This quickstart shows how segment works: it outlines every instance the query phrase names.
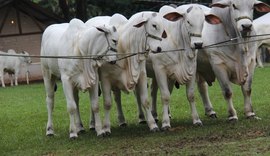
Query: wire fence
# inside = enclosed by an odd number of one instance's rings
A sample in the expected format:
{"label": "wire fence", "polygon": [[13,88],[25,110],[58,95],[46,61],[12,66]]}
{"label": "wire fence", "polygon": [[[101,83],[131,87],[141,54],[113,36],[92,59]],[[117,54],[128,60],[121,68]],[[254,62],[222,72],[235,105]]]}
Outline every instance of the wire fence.
{"label": "wire fence", "polygon": [[[34,55],[14,54],[4,53],[0,53],[0,56],[20,57],[40,58],[44,58],[61,59],[86,59],[101,60],[105,60],[104,57],[115,56],[117,57],[117,59],[113,61],[117,61],[122,60],[130,57],[142,54],[146,54],[150,52],[148,51],[141,51],[143,52],[131,53],[125,53],[123,54],[119,53],[111,54],[97,55],[79,56],[52,56]],[[244,44],[255,42],[257,42],[270,39],[270,34],[260,34],[262,35],[257,35],[247,36],[247,38],[257,38],[259,39],[254,39],[246,41],[232,43],[232,42],[240,39],[240,37],[232,38],[231,39],[216,43],[200,48],[203,49],[218,48],[228,46]],[[182,49],[178,49],[166,50],[158,52],[153,52],[156,53],[160,53],[175,52],[179,52],[187,50],[184,48],[180,48]],[[265,37],[263,38],[258,38],[259,37]]]}

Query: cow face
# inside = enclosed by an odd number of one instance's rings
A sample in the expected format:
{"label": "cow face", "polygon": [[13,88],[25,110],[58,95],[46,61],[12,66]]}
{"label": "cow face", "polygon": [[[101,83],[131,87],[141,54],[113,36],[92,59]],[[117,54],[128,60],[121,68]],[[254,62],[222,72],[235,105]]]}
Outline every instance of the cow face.
{"label": "cow face", "polygon": [[25,55],[24,60],[24,62],[28,64],[32,63],[31,57],[29,57],[29,53],[25,51],[22,51],[22,54]]}
{"label": "cow face", "polygon": [[116,50],[119,37],[118,35],[117,28],[116,30],[115,26],[110,26],[106,25],[103,27],[97,27],[97,31],[98,30],[104,33],[106,38],[107,46],[108,50],[106,54],[105,55],[106,58],[105,59],[112,63],[115,63],[116,58],[117,59],[116,55],[117,51]]}
{"label": "cow face", "polygon": [[162,22],[162,17],[157,13],[152,13],[148,18],[139,23],[133,26],[138,28],[140,27],[144,27],[146,36],[145,45],[146,46],[145,49],[154,52],[161,52],[162,50],[161,44],[162,38],[166,38],[167,36],[166,32],[163,27]]}
{"label": "cow face", "polygon": [[190,47],[194,49],[201,49],[203,45],[202,37],[201,35],[204,24],[205,21],[210,24],[217,24],[221,23],[221,20],[216,16],[211,14],[207,15],[206,15],[201,7],[197,5],[193,5],[186,9],[186,12],[183,13],[184,19],[184,23],[190,42]]}
{"label": "cow face", "polygon": [[270,7],[266,4],[256,0],[223,0],[216,3],[212,4],[212,7],[218,7],[222,8],[229,7],[231,15],[231,21],[233,25],[238,31],[237,33],[243,37],[248,36],[253,28],[252,22],[253,20],[253,15],[254,7],[257,11],[264,12],[268,12],[270,11]]}

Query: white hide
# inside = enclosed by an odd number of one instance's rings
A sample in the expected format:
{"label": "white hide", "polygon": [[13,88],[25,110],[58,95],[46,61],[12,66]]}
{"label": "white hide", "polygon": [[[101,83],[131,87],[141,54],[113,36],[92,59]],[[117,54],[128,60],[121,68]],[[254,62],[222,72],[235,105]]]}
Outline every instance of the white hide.
{"label": "white hide", "polygon": [[7,73],[10,75],[11,83],[12,87],[13,85],[13,79],[12,75],[14,74],[15,82],[16,87],[18,84],[18,77],[20,70],[23,67],[21,66],[26,66],[26,65],[31,63],[32,62],[30,56],[29,58],[29,53],[28,53],[24,51],[20,53],[16,53],[13,49],[9,49],[7,53],[3,52],[0,52],[2,54],[20,55],[25,55],[25,57],[23,56],[17,56],[19,57],[13,56],[0,56],[0,75],[1,79],[2,87],[5,87],[4,78],[4,74]]}
{"label": "white hide", "polygon": [[[205,107],[206,114],[210,116],[215,114],[208,96],[206,81],[210,86],[216,77],[222,89],[223,94],[228,106],[229,120],[237,120],[238,118],[232,102],[232,93],[231,82],[241,86],[244,97],[245,113],[247,117],[255,117],[251,104],[251,86],[255,65],[255,57],[256,43],[251,42],[249,43],[212,48],[208,48],[198,52],[197,72],[200,78],[198,84],[199,88]],[[222,0],[212,4],[211,12],[221,18],[223,24],[213,25],[205,24],[203,32],[203,40],[206,46],[236,38],[238,39],[228,43],[246,42],[250,41],[249,35],[255,35],[252,24],[253,14],[253,8],[254,8],[260,11],[270,11],[269,7],[263,3],[255,0]]]}
{"label": "white hide", "polygon": [[[118,39],[118,35],[114,28],[109,26],[91,27],[87,26],[81,21],[77,19],[73,19],[68,23],[50,25],[45,31],[42,37],[41,50],[41,56],[55,56],[62,57],[60,56],[73,57],[95,57],[102,56],[102,60],[86,59],[46,58],[41,58],[41,63],[46,93],[46,99],[48,111],[47,135],[54,135],[52,120],[52,109],[54,106],[54,86],[57,79],[61,78],[67,103],[67,107],[70,117],[70,138],[76,138],[79,131],[84,130],[80,120],[79,111],[79,103],[78,90],[89,91],[91,103],[91,106],[95,113],[97,135],[103,135],[103,131],[101,125],[98,108],[98,101],[96,100],[98,96],[98,77],[97,70],[105,61],[111,61],[112,57],[103,56],[104,55],[108,54],[109,55],[115,54],[115,52],[108,49],[117,47],[113,41]],[[115,56],[112,60],[116,60]]]}
{"label": "white hide", "polygon": [[[256,33],[256,35],[258,35],[269,34],[266,36],[260,36],[256,38],[259,40],[260,40],[262,41],[258,41],[258,47],[256,55],[257,62],[259,67],[263,67],[262,61],[261,58],[261,46],[264,45],[268,47],[270,47],[270,29],[270,13],[268,13],[254,20],[253,23],[254,29]],[[265,40],[261,40],[262,39],[266,39]]]}

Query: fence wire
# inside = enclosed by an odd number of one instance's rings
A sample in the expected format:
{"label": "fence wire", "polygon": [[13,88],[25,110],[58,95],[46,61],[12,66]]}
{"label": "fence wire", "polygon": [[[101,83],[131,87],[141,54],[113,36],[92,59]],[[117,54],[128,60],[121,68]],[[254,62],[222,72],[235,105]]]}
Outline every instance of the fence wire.
{"label": "fence wire", "polygon": [[[145,54],[149,53],[149,51],[141,51],[143,52],[131,53],[120,54],[118,53],[113,54],[97,55],[79,56],[52,56],[36,55],[32,55],[14,54],[4,53],[0,53],[0,56],[21,57],[40,58],[44,58],[61,59],[84,59],[101,60],[105,60],[104,57],[115,56],[117,57],[117,59],[113,61],[117,61],[122,60],[136,55]],[[218,48],[227,46],[244,44],[249,43],[261,41],[270,39],[270,34],[260,34],[262,35],[258,35],[246,36],[249,38],[262,37],[269,36],[269,37],[251,40],[242,42],[230,43],[231,42],[240,39],[239,37],[235,38],[231,38],[231,39],[216,43],[200,48],[203,49]],[[154,53],[158,53],[177,52],[184,51],[187,49],[183,48],[180,48],[182,49],[163,50],[165,51],[158,52],[154,52]]]}

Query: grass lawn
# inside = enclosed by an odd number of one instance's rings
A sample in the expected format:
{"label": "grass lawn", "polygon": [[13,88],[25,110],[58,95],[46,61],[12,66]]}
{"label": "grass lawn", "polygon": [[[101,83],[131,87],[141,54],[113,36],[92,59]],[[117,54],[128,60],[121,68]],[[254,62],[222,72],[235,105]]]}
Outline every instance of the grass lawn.
{"label": "grass lawn", "polygon": [[[77,140],[69,140],[69,118],[67,113],[65,100],[61,84],[58,82],[58,90],[56,93],[54,115],[54,128],[56,135],[55,137],[49,137],[45,136],[45,131],[47,119],[47,111],[45,101],[45,93],[43,83],[39,83],[28,85],[22,85],[15,87],[0,88],[0,155],[47,155],[51,156],[56,155],[202,155],[222,155],[226,156],[230,155],[270,155],[270,118],[269,114],[270,106],[270,81],[268,76],[270,75],[270,66],[260,69],[256,69],[253,83],[252,94],[253,107],[256,113],[263,120],[246,120],[244,114],[243,97],[239,86],[234,86],[233,102],[238,113],[239,121],[234,124],[227,122],[227,106],[222,96],[218,83],[215,83],[210,89],[210,97],[219,118],[214,120],[205,116],[200,97],[196,91],[196,98],[198,112],[204,125],[203,127],[193,127],[192,122],[189,105],[186,99],[185,90],[185,85],[178,90],[175,89],[172,95],[171,105],[172,117],[171,122],[172,128],[167,132],[163,132],[151,133],[146,125],[139,125],[137,117],[137,108],[133,94],[126,94],[122,95],[123,109],[129,126],[123,128],[118,126],[115,104],[113,106],[111,114],[112,129],[112,133],[110,137],[101,138],[97,137],[94,131],[88,130],[89,122],[89,99],[87,93],[80,93],[80,105],[81,113],[84,125],[87,130],[85,134],[81,134]],[[159,115],[160,118],[162,113],[160,99],[158,99]],[[103,114],[103,107],[100,99],[100,110]],[[157,125],[161,126],[160,121]]]}

